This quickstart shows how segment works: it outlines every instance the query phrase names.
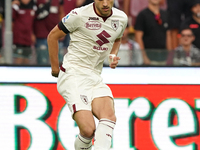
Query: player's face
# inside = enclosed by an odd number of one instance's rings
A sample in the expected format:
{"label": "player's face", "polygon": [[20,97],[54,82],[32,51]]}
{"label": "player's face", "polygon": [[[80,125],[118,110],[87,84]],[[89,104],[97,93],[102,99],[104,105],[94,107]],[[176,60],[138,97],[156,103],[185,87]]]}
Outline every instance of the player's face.
{"label": "player's face", "polygon": [[111,10],[113,6],[114,2],[114,0],[94,0],[95,4],[95,8],[98,15],[105,17],[109,16],[111,14]]}

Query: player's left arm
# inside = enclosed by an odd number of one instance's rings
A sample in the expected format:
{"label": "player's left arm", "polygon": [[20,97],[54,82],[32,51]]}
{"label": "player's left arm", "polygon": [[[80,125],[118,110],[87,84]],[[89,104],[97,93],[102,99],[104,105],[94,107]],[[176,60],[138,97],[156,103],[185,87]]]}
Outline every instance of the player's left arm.
{"label": "player's left arm", "polygon": [[122,29],[120,34],[117,39],[116,39],[114,43],[111,51],[109,57],[109,66],[113,69],[115,69],[118,64],[118,62],[120,59],[120,57],[117,57],[118,52],[121,44],[121,39],[123,35],[123,34],[128,22],[128,18],[126,14],[125,13],[121,13],[124,14],[124,17],[121,23],[122,23]]}
{"label": "player's left arm", "polygon": [[113,45],[113,47],[109,56],[109,58],[111,61],[111,62],[109,66],[113,69],[115,69],[118,63],[118,60],[120,60],[120,57],[117,57],[117,56],[121,42],[121,38],[117,38],[119,39],[116,39]]}

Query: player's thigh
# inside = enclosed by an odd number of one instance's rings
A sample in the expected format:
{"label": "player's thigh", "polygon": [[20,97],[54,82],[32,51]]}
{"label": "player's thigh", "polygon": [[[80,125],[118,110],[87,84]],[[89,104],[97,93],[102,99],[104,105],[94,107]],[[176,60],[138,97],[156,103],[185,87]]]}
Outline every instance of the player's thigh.
{"label": "player's thigh", "polygon": [[114,106],[114,102],[112,98],[108,96],[103,97],[95,98],[92,102],[92,112],[94,115],[95,116],[99,119],[105,118],[109,119],[113,121],[116,121]]}
{"label": "player's thigh", "polygon": [[92,137],[94,134],[94,132],[96,128],[94,118],[92,112],[87,110],[79,110],[81,111],[76,111],[78,112],[74,113],[73,117],[77,124],[80,130],[81,135],[85,136],[86,137]]}
{"label": "player's thigh", "polygon": [[92,97],[91,99],[92,93],[92,86],[86,83],[91,81],[85,79],[87,78],[84,76],[77,75],[74,71],[68,67],[66,70],[68,72],[63,72],[62,69],[59,73],[57,85],[57,89],[60,94],[65,100],[73,116],[74,113],[79,111],[82,110],[86,110],[91,111],[91,107]]}

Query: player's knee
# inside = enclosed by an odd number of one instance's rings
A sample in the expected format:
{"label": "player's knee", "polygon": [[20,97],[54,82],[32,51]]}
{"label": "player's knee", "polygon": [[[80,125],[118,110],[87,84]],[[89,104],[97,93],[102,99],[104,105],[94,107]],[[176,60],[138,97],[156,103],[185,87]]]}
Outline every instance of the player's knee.
{"label": "player's knee", "polygon": [[116,122],[117,119],[115,114],[113,114],[110,119],[112,121]]}
{"label": "player's knee", "polygon": [[81,135],[85,137],[90,138],[94,136],[95,128],[96,127],[87,127],[89,126],[85,127],[82,129],[81,130]]}
{"label": "player's knee", "polygon": [[105,118],[110,120],[116,122],[117,119],[115,114],[113,113],[111,114],[110,114],[106,117]]}

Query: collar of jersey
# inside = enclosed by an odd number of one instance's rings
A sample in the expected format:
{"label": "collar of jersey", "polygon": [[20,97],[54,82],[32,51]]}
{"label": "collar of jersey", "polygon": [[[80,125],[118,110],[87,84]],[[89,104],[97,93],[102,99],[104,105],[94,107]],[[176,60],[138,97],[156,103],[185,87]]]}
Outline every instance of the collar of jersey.
{"label": "collar of jersey", "polygon": [[95,3],[93,3],[93,7],[94,11],[95,12],[97,16],[101,17],[104,21],[105,22],[111,15],[112,17],[113,12],[111,8],[111,14],[109,16],[105,17],[99,15],[96,11],[95,7]]}

